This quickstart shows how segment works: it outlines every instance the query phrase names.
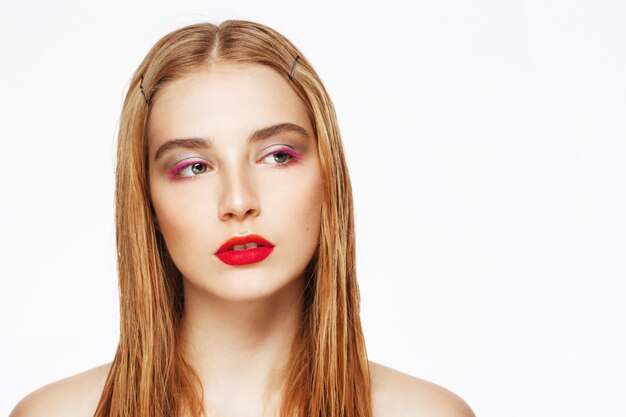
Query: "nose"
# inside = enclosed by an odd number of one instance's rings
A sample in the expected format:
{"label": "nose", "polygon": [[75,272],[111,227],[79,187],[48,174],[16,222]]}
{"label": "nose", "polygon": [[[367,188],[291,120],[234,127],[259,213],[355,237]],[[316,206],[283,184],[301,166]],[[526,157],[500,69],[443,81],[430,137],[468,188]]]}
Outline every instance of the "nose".
{"label": "nose", "polygon": [[248,218],[258,216],[260,212],[259,202],[250,177],[244,170],[230,171],[222,170],[222,193],[219,204],[219,216],[221,220],[237,220],[242,221]]}

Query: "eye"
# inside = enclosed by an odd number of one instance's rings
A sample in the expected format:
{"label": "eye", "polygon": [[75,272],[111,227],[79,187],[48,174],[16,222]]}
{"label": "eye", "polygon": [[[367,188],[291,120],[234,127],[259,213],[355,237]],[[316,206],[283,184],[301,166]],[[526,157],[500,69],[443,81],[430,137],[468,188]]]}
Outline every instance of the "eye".
{"label": "eye", "polygon": [[293,159],[293,162],[297,161],[302,158],[299,153],[291,149],[285,148],[281,148],[276,150],[275,150],[261,158],[261,162],[269,164],[278,166],[285,165],[289,165]]}
{"label": "eye", "polygon": [[197,175],[203,173],[207,171],[207,165],[206,165],[202,163],[193,163],[189,165],[188,165],[183,169],[178,172],[178,175],[185,176],[192,176]]}
{"label": "eye", "polygon": [[190,160],[186,161],[182,161],[174,166],[169,172],[168,175],[170,178],[183,177],[192,177],[197,176],[204,173],[208,171],[210,167],[206,162],[198,160]]}

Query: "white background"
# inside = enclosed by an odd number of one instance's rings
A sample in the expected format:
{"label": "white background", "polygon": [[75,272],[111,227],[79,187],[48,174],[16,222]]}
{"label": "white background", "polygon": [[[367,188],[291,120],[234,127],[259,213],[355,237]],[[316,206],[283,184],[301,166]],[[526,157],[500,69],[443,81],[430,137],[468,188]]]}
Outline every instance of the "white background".
{"label": "white background", "polygon": [[0,19],[0,415],[7,415],[18,400],[37,387],[112,360],[117,341],[118,316],[113,214],[114,150],[121,103],[132,73],[154,42],[171,30],[190,23],[238,18],[258,21],[275,28],[294,42],[314,65],[336,105],[355,192],[359,277],[362,291],[364,324],[370,359],[443,385],[461,395],[480,416],[626,416],[626,301],[626,7],[623,1],[527,0],[523,1],[453,0],[421,2],[239,1],[60,2],[1,0]]}

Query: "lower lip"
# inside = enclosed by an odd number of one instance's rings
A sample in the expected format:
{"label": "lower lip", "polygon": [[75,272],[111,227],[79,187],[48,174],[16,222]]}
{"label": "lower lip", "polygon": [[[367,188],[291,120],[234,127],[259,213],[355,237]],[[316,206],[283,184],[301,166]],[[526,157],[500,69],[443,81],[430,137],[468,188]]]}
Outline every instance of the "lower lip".
{"label": "lower lip", "polygon": [[260,262],[269,256],[273,250],[273,247],[265,246],[242,250],[238,251],[236,250],[220,252],[215,255],[226,264],[236,266],[250,264]]}

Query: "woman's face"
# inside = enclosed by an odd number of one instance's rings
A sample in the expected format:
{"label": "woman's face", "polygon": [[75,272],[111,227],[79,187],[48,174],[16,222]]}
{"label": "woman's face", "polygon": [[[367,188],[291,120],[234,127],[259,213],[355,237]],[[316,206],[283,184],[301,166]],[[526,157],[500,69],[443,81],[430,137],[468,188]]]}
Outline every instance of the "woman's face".
{"label": "woman's face", "polygon": [[298,283],[318,244],[322,195],[321,172],[315,137],[304,105],[284,77],[266,66],[219,63],[168,84],[160,90],[154,102],[149,121],[149,184],[157,223],[172,259],[184,277],[185,290],[200,291],[210,296],[233,301],[253,300],[269,296],[291,284]]}

